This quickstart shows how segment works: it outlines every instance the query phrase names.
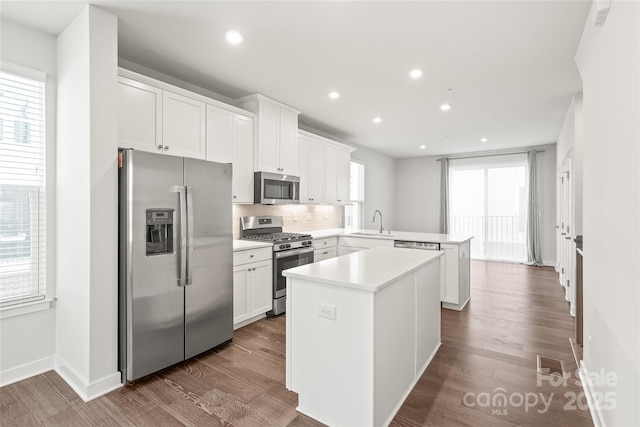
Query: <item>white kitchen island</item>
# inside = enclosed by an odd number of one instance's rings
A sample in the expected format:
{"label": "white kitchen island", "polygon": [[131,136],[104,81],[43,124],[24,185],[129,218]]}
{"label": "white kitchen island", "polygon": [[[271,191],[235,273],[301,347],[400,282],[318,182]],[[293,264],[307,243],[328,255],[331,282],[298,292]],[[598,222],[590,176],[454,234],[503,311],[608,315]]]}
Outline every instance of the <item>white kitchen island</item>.
{"label": "white kitchen island", "polygon": [[337,426],[384,426],[388,425],[430,362],[440,345],[440,274],[443,252],[380,247],[365,250],[284,271],[287,281],[286,358],[286,384],[288,389],[298,393],[298,411],[328,425]]}

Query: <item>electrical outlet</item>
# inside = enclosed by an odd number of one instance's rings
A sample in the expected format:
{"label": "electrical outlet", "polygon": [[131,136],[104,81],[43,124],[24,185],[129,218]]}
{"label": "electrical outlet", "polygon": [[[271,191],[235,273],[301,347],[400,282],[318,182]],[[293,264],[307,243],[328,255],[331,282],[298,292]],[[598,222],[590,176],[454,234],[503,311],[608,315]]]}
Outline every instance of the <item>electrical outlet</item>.
{"label": "electrical outlet", "polygon": [[307,212],[306,215],[306,220],[311,221],[312,219],[312,214],[309,212]]}
{"label": "electrical outlet", "polygon": [[332,320],[336,320],[336,307],[334,306],[330,306],[322,304],[318,304],[318,313],[319,317],[327,318],[328,319]]}
{"label": "electrical outlet", "polygon": [[63,318],[61,317],[60,316],[57,320],[57,331],[60,336],[63,336],[64,334],[64,327]]}
{"label": "electrical outlet", "polygon": [[295,212],[293,214],[293,221],[296,222],[298,221],[298,214],[299,213]]}

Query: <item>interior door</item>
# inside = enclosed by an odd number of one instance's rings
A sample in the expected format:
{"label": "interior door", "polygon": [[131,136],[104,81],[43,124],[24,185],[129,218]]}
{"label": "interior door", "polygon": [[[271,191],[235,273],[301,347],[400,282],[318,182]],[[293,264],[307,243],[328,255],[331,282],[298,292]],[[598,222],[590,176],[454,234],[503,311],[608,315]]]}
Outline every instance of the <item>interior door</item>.
{"label": "interior door", "polygon": [[[126,352],[125,380],[131,381],[184,360],[183,344],[184,340],[184,292],[179,282],[180,270],[180,202],[176,187],[182,185],[182,158],[129,150],[123,154],[124,172],[120,179],[123,186],[121,206],[125,208],[121,252],[127,254],[120,260],[126,276],[120,279],[127,301],[121,300],[121,320],[128,330],[122,331],[121,350]],[[171,217],[172,225],[170,233],[163,236],[161,232],[163,222],[159,221],[159,226],[148,226],[150,216],[153,212]],[[173,240],[170,245],[162,246],[163,239]]]}
{"label": "interior door", "polygon": [[188,190],[191,230],[188,245],[190,246],[189,267],[190,284],[185,287],[185,358],[192,357],[231,339],[233,335],[233,267],[231,165],[184,158],[185,184]]}

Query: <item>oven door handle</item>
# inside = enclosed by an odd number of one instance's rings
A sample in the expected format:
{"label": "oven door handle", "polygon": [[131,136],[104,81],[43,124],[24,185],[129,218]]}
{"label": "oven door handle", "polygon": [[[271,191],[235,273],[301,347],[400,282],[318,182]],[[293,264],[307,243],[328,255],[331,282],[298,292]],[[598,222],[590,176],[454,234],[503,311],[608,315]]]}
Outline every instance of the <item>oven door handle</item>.
{"label": "oven door handle", "polygon": [[293,256],[312,252],[316,249],[312,245],[311,247],[307,247],[300,249],[292,250],[277,252],[275,254],[275,258],[277,259],[285,257]]}

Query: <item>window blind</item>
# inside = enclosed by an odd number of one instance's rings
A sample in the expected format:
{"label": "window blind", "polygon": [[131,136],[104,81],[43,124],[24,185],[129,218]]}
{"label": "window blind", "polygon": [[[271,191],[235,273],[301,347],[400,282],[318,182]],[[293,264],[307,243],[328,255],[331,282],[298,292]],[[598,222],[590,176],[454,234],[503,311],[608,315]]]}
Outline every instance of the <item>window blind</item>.
{"label": "window blind", "polygon": [[44,298],[46,287],[46,207],[45,142],[45,75],[38,72],[29,70],[3,62],[0,71],[0,306],[22,303]]}

